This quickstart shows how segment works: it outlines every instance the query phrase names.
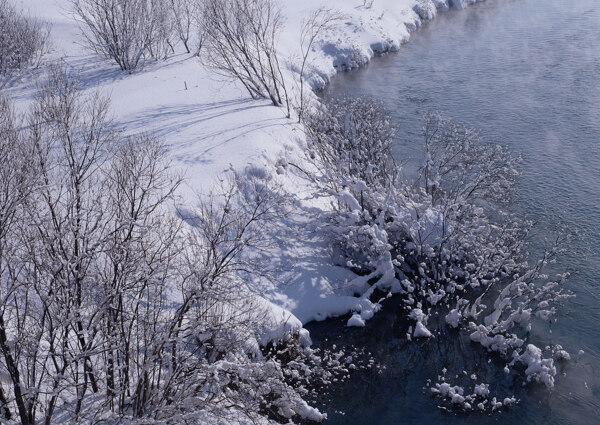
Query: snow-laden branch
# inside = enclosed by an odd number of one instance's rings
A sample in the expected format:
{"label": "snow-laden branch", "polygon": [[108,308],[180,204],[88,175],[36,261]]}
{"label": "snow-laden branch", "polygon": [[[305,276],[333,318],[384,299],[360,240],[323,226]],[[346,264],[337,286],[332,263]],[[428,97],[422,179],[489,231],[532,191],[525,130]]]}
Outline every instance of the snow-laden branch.
{"label": "snow-laden branch", "polygon": [[[359,274],[346,288],[367,298],[376,290],[399,294],[399,303],[409,322],[407,338],[431,338],[440,333],[429,320],[439,314],[446,319],[441,324],[461,331],[474,343],[507,359],[509,370],[522,371],[528,378],[552,388],[556,372],[552,352],[548,355],[529,341],[532,320],[551,322],[557,313],[557,305],[570,296],[562,287],[569,274],[562,274],[553,279],[545,274],[546,266],[562,253],[564,236],[560,235],[550,244],[539,260],[532,262],[528,250],[528,236],[533,227],[532,223],[510,213],[506,207],[517,177],[520,159],[501,146],[482,143],[478,131],[451,121],[437,114],[426,114],[423,131],[423,163],[416,183],[405,181],[391,158],[392,129],[387,116],[374,101],[362,99],[331,99],[305,116],[311,158],[318,169],[315,179],[324,195],[331,195],[333,210],[328,216],[327,227],[335,262]],[[438,394],[469,410],[477,398],[446,384],[435,388]],[[359,310],[350,317],[349,325],[364,325],[364,318]],[[504,403],[492,400],[491,406],[496,409]]]}

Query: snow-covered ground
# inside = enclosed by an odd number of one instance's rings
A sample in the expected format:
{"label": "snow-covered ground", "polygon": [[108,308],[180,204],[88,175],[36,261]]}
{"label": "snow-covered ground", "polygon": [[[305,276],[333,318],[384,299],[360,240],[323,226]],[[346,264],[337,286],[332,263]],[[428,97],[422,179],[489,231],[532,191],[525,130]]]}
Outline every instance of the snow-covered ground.
{"label": "snow-covered ground", "polygon": [[[295,200],[286,221],[278,232],[279,243],[272,252],[284,270],[278,283],[257,282],[255,289],[272,307],[273,323],[266,325],[264,338],[275,338],[283,329],[296,328],[309,321],[359,311],[368,316],[375,306],[369,301],[338,290],[345,281],[354,277],[349,271],[331,264],[326,244],[314,218],[318,209],[327,207],[326,200],[313,198],[308,183],[290,171],[289,163],[303,164],[305,140],[302,129],[294,119],[286,119],[284,109],[274,107],[267,101],[251,100],[239,82],[222,79],[203,66],[197,57],[179,52],[166,61],[147,63],[144,69],[132,74],[121,71],[114,63],[96,56],[86,49],[75,19],[69,14],[69,0],[24,0],[20,3],[26,12],[50,23],[52,50],[46,59],[63,61],[78,70],[86,90],[99,90],[111,94],[114,119],[126,133],[150,132],[161,136],[171,153],[175,167],[187,178],[181,194],[184,203],[193,203],[196,195],[208,192],[215,183],[233,170],[240,172],[261,170],[279,181]],[[300,62],[300,36],[302,21],[311,11],[324,6],[341,12],[344,16],[316,42],[310,59],[308,80],[314,88],[322,88],[336,72],[364,65],[374,56],[398,49],[424,20],[433,18],[437,10],[465,6],[475,0],[375,0],[370,7],[361,0],[279,0],[286,20],[279,42],[279,55],[288,68],[292,69]],[[36,80],[28,77],[23,83],[10,89],[10,95],[23,110],[35,91]],[[294,87],[294,73],[290,71],[288,85]],[[365,324],[356,314],[352,323],[356,325]]]}

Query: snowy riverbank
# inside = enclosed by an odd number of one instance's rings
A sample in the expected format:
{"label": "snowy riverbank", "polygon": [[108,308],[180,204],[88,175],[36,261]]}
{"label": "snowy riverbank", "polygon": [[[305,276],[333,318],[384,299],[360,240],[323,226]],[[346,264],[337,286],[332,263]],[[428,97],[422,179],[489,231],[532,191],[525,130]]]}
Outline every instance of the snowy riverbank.
{"label": "snowy riverbank", "polygon": [[[159,135],[168,147],[175,166],[187,179],[181,194],[184,204],[193,204],[196,194],[204,194],[232,170],[261,175],[279,182],[294,197],[289,214],[278,230],[278,244],[271,249],[270,257],[283,271],[276,281],[256,281],[253,290],[271,307],[272,323],[266,323],[261,339],[263,343],[292,328],[298,328],[309,321],[360,311],[367,317],[378,307],[367,299],[337,289],[354,277],[350,271],[331,264],[326,244],[315,220],[316,211],[328,208],[328,199],[314,199],[308,182],[296,175],[288,164],[305,164],[305,140],[302,129],[293,119],[286,119],[284,111],[271,106],[269,102],[250,100],[240,83],[221,79],[205,68],[195,56],[179,52],[166,61],[148,63],[144,69],[130,75],[119,70],[115,65],[92,54],[83,46],[79,28],[70,13],[68,0],[23,0],[23,9],[51,24],[52,51],[46,59],[63,61],[78,71],[86,90],[100,90],[110,94],[116,122],[127,133],[149,132]],[[441,10],[451,7],[464,7],[475,0],[377,0],[373,2],[308,0],[303,2],[285,0],[280,2],[286,21],[278,43],[281,62],[286,64],[288,84],[295,91],[296,72],[300,58],[300,32],[303,19],[312,11],[323,6],[339,11],[344,16],[316,41],[309,61],[308,80],[314,89],[323,88],[335,73],[364,65],[377,55],[396,50],[410,38],[410,33]],[[23,109],[32,97],[37,85],[33,77],[8,91]]]}

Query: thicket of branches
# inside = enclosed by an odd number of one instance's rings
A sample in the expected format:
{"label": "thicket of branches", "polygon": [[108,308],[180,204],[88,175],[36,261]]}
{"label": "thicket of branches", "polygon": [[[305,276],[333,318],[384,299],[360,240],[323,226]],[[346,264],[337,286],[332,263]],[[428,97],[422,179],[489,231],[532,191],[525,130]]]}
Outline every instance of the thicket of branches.
{"label": "thicket of branches", "polygon": [[48,49],[48,39],[49,29],[42,23],[33,18],[23,15],[10,0],[0,0],[0,88],[19,78],[26,69],[39,64],[42,56]]}
{"label": "thicket of branches", "polygon": [[[286,86],[285,71],[280,61],[277,50],[278,38],[283,26],[283,17],[277,0],[171,0],[165,1],[151,0],[71,0],[73,13],[79,22],[87,44],[94,52],[115,61],[122,69],[130,72],[142,67],[148,58],[161,59],[175,52],[177,37],[188,53],[195,52],[200,56],[204,64],[220,75],[240,82],[253,99],[268,99],[276,106],[284,106],[290,118],[292,100]],[[324,7],[315,10],[302,23],[300,44],[301,60],[298,69],[299,97],[297,104],[298,116],[301,121],[306,101],[304,88],[310,53],[314,42],[337,21],[343,17],[339,12]]]}
{"label": "thicket of branches", "polygon": [[339,355],[325,366],[317,356],[292,335],[288,340],[287,359],[262,352],[256,342],[256,331],[266,312],[245,284],[248,274],[266,271],[253,254],[268,242],[266,228],[280,213],[283,202],[279,188],[260,176],[236,176],[222,193],[209,197],[193,210],[173,215],[174,195],[181,180],[172,174],[163,144],[151,135],[123,136],[112,126],[108,99],[100,93],[82,95],[77,77],[56,66],[40,89],[25,123],[14,113],[7,98],[0,96],[0,359],[0,420],[29,425],[64,421],[89,423],[106,420],[135,420],[177,423],[221,423],[227,420],[267,421],[271,418],[287,420],[295,415],[319,421],[324,416],[303,401],[308,381],[332,379],[336,369],[345,370]]}
{"label": "thicket of branches", "polygon": [[175,16],[173,11],[177,10],[177,19],[183,19],[184,15],[179,0],[171,2],[156,0],[71,0],[73,13],[79,22],[88,47],[96,53],[115,61],[122,70],[132,71],[143,66],[148,58],[161,59],[174,52],[173,41],[176,29],[179,37],[186,37],[184,21],[174,23]]}
{"label": "thicket of branches", "polygon": [[[532,320],[552,321],[556,311],[556,304],[568,296],[561,287],[568,274],[550,277],[543,273],[547,266],[561,251],[561,236],[550,242],[542,257],[532,262],[528,250],[528,236],[532,229],[532,223],[509,213],[506,208],[518,171],[519,158],[500,146],[482,143],[478,131],[455,123],[437,114],[426,114],[423,132],[423,164],[417,181],[413,184],[400,177],[399,170],[389,158],[393,132],[385,115],[375,102],[367,99],[329,99],[323,107],[305,115],[305,119],[312,157],[320,171],[316,180],[324,192],[336,199],[327,227],[331,238],[334,258],[339,264],[355,271],[359,276],[348,284],[348,289],[368,299],[376,289],[400,294],[400,303],[407,315],[407,338],[430,337],[439,329],[428,329],[427,325],[439,327],[435,317],[445,317],[445,325],[465,332],[473,342],[506,358],[509,370],[524,372],[527,378],[552,387],[556,373],[554,359],[569,356],[561,348],[551,347],[545,352],[528,341]],[[484,396],[463,394],[447,384],[435,388],[438,394],[468,410],[481,403],[482,409],[499,407]],[[370,312],[356,311],[353,323],[369,318]]]}
{"label": "thicket of branches", "polygon": [[394,131],[390,124],[390,118],[380,104],[372,99],[352,98],[337,99],[312,110],[302,119],[310,142],[309,148],[310,154],[318,163],[323,174],[320,178],[320,182],[328,187],[335,194],[360,182],[370,186],[389,186],[393,181],[396,171],[391,149],[394,135]]}
{"label": "thicket of branches", "polygon": [[277,38],[283,22],[281,12],[274,0],[204,0],[201,13],[204,36],[202,52],[203,61],[210,67],[217,72],[240,81],[252,97],[269,99],[275,106],[285,105],[290,115],[290,103],[277,54]]}

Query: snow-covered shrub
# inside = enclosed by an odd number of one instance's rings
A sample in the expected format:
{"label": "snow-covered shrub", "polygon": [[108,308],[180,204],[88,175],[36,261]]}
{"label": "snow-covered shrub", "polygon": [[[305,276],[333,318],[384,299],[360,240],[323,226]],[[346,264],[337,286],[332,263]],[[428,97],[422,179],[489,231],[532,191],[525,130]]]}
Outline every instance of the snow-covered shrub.
{"label": "snow-covered shrub", "polygon": [[[342,350],[337,350],[334,346],[332,351],[319,352],[302,343],[299,333],[290,333],[278,342],[269,344],[263,351],[266,360],[279,365],[286,384],[295,389],[293,396],[309,397],[313,389],[323,389],[335,382],[343,381],[353,369],[364,367],[361,357],[363,353],[359,352],[349,356]],[[293,412],[286,409],[281,409],[281,401],[275,403],[269,401],[261,407],[269,412],[272,417],[284,421],[288,419]],[[306,406],[300,408],[297,414],[313,421],[321,421],[327,417],[312,408]],[[304,405],[301,401],[300,406]]]}
{"label": "snow-covered shrub", "polygon": [[375,288],[399,294],[401,305],[411,322],[408,338],[435,337],[436,329],[427,329],[429,318],[442,313],[447,325],[465,332],[472,341],[507,358],[510,366],[526,364],[525,374],[552,388],[556,372],[552,358],[544,359],[541,351],[528,342],[528,333],[533,317],[550,322],[556,311],[556,303],[569,296],[561,289],[567,274],[550,278],[543,273],[546,265],[561,252],[561,236],[547,248],[538,261],[530,262],[527,240],[533,223],[511,214],[505,207],[517,176],[519,159],[500,146],[484,144],[475,130],[452,122],[436,114],[425,116],[423,152],[424,161],[415,184],[398,179],[398,171],[389,157],[392,131],[384,115],[376,112],[371,101],[359,100],[327,103],[307,120],[311,154],[320,173],[315,179],[323,191],[335,199],[327,227],[332,243],[334,260],[360,275],[348,283],[349,289],[368,298]]}
{"label": "snow-covered shrub", "polygon": [[310,155],[314,156],[323,174],[319,179],[334,191],[339,191],[343,188],[364,187],[388,187],[392,182],[396,171],[391,153],[394,131],[390,124],[390,118],[379,103],[371,99],[343,97],[345,98],[330,99],[323,105],[305,114],[304,125],[310,144]]}
{"label": "snow-covered shrub", "polygon": [[473,384],[473,392],[469,394],[465,392],[465,387],[450,384],[446,381],[445,377],[441,377],[441,382],[436,383],[431,389],[432,393],[448,401],[451,406],[461,408],[467,411],[475,410],[481,412],[490,410],[493,411],[510,406],[519,401],[513,396],[506,397],[500,401],[497,397],[489,398],[490,391],[489,384],[482,383],[480,384]]}
{"label": "snow-covered shrub", "polygon": [[143,66],[148,57],[162,59],[172,52],[173,22],[172,10],[168,3],[161,0],[71,0],[74,15],[78,20],[87,45],[94,52],[115,61],[121,69],[132,72],[139,67]]}
{"label": "snow-covered shrub", "polygon": [[421,169],[420,182],[426,193],[431,196],[433,204],[448,204],[471,203],[476,199],[506,204],[510,199],[511,191],[518,173],[516,167],[521,159],[513,155],[505,148],[499,145],[487,145],[482,143],[477,130],[453,122],[437,114],[429,113],[424,116],[423,143],[424,162]]}
{"label": "snow-covered shrub", "polygon": [[275,0],[204,0],[201,12],[201,25],[204,37],[201,56],[205,64],[224,76],[241,82],[252,98],[261,98],[268,99],[276,106],[285,105],[290,115],[290,104],[277,53],[278,36],[283,24],[283,17]]}
{"label": "snow-covered shrub", "polygon": [[38,65],[41,57],[48,50],[48,28],[43,24],[35,19],[26,16],[19,12],[11,0],[0,0],[0,89],[15,79],[20,77],[27,68]]}

